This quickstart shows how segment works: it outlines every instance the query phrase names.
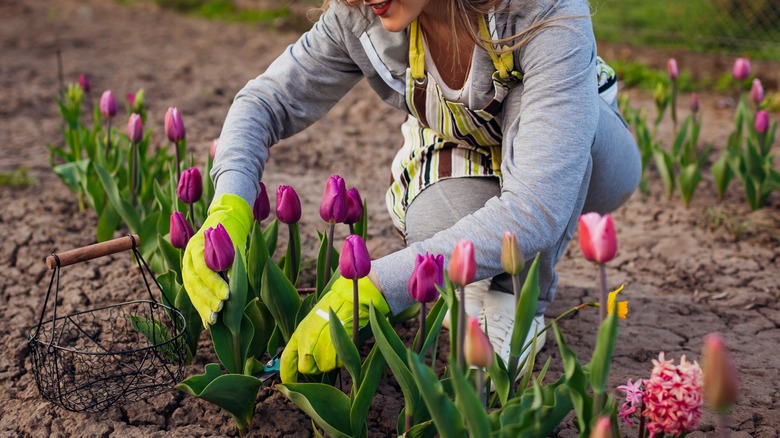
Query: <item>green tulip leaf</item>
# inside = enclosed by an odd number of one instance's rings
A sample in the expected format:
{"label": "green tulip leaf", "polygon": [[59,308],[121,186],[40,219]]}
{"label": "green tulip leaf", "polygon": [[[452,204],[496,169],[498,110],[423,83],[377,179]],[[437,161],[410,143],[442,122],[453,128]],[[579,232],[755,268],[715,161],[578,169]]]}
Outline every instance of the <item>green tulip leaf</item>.
{"label": "green tulip leaf", "polygon": [[367,430],[366,419],[373,399],[385,368],[385,361],[376,343],[366,358],[361,370],[360,384],[351,401],[350,416],[351,427],[354,435],[363,437],[367,436]]}
{"label": "green tulip leaf", "polygon": [[120,217],[110,205],[108,205],[103,208],[98,220],[97,231],[97,238],[98,242],[103,242],[112,239],[116,230],[120,223]]}
{"label": "green tulip leaf", "polygon": [[286,253],[283,266],[285,275],[289,278],[291,283],[295,285],[299,276],[301,264],[301,244],[298,223],[288,224],[289,236]]}
{"label": "green tulip leaf", "polygon": [[436,437],[436,429],[435,425],[432,420],[429,420],[416,424],[408,430],[404,436],[407,438],[432,438]]}
{"label": "green tulip leaf", "polygon": [[681,195],[683,202],[686,207],[689,206],[690,202],[697,187],[702,178],[698,162],[693,163],[688,165],[681,170],[679,177],[679,183]]}
{"label": "green tulip leaf", "polygon": [[236,249],[233,264],[229,274],[229,296],[224,304],[224,308],[221,313],[224,322],[234,337],[237,336],[242,328],[242,321],[244,317],[244,310],[246,306],[248,285],[245,265],[243,259],[239,254],[238,248]]}
{"label": "green tulip leaf", "polygon": [[203,329],[202,321],[197,311],[192,304],[190,299],[186,291],[183,287],[179,286],[179,291],[176,296],[175,303],[175,307],[183,316],[186,326],[186,340],[190,354],[188,358],[189,363],[196,354],[200,336]]}
{"label": "green tulip leaf", "polygon": [[362,237],[364,241],[367,240],[367,219],[368,215],[367,208],[367,200],[364,199],[363,202],[361,219],[354,225],[354,233]]}
{"label": "green tulip leaf", "polygon": [[263,238],[266,243],[269,255],[269,258],[272,258],[275,252],[278,238],[278,219],[273,219],[268,225],[263,232]]}
{"label": "green tulip leaf", "polygon": [[591,407],[592,400],[588,393],[588,389],[587,378],[580,363],[575,354],[566,343],[560,330],[554,322],[553,327],[563,363],[567,388],[578,419],[578,425],[581,433],[587,436],[589,432]]}
{"label": "green tulip leaf", "polygon": [[339,321],[338,315],[330,307],[329,312],[329,318],[330,324],[328,324],[332,342],[335,350],[338,356],[344,364],[352,379],[353,385],[353,390],[357,389],[361,383],[361,367],[360,356],[357,348],[341,323],[334,323]]}
{"label": "green tulip leaf", "polygon": [[140,233],[141,225],[141,220],[138,214],[131,204],[120,195],[119,189],[113,177],[100,165],[96,163],[91,163],[100,179],[107,197],[109,201],[122,219],[132,232]]}
{"label": "green tulip leaf", "polygon": [[487,371],[491,382],[495,387],[502,406],[507,404],[510,388],[510,381],[508,372],[502,358],[498,353],[494,353],[494,359]]}
{"label": "green tulip leaf", "polygon": [[156,279],[161,291],[161,301],[165,306],[173,307],[178,295],[182,289],[181,283],[177,281],[176,274],[175,272],[169,270],[157,277]]}
{"label": "green tulip leaf", "polygon": [[350,438],[352,434],[349,417],[350,407],[349,398],[335,387],[319,383],[291,383],[289,384],[279,384],[275,386],[279,391],[294,403],[319,425],[330,437],[339,438]]}
{"label": "green tulip leaf", "polygon": [[328,275],[329,281],[327,284],[325,283],[326,273],[325,262],[326,264],[326,256],[328,249],[328,241],[327,234],[318,232],[320,239],[320,246],[317,259],[316,280],[315,290],[318,297],[321,297],[324,292],[330,290],[329,285],[331,285],[333,280],[336,275],[331,274],[338,271],[339,254],[335,247],[331,247],[331,260],[330,275]]}
{"label": "green tulip leaf", "polygon": [[177,385],[177,389],[207,401],[219,407],[229,413],[234,419],[241,430],[246,429],[251,422],[254,411],[257,394],[262,382],[254,377],[241,374],[227,374],[214,377],[215,372],[219,374],[219,367],[215,364],[208,364],[206,368],[206,374],[189,378]]}
{"label": "green tulip leaf", "polygon": [[469,437],[480,438],[490,438],[490,426],[488,417],[483,404],[472,385],[457,367],[453,367],[450,369],[453,379],[453,385],[456,395],[455,402],[460,412],[464,415]]}
{"label": "green tulip leaf", "polygon": [[178,356],[177,343],[171,342],[171,337],[165,325],[160,321],[130,314],[131,326],[147,340],[149,346],[159,346],[156,350],[160,352],[165,360],[169,363],[178,363]]}
{"label": "green tulip leaf", "polygon": [[444,437],[465,437],[466,433],[463,418],[445,390],[434,371],[421,363],[420,357],[410,350],[407,358],[411,372],[440,435]]}
{"label": "green tulip leaf", "polygon": [[177,282],[183,283],[181,274],[182,270],[181,265],[181,261],[182,255],[181,251],[173,246],[168,239],[165,239],[162,235],[158,234],[157,237],[157,243],[159,251],[163,258],[168,269],[176,274]]}
{"label": "green tulip leaf", "polygon": [[251,296],[259,298],[262,285],[262,277],[266,263],[270,257],[262,231],[259,223],[255,221],[252,228],[249,239],[249,245],[246,253],[247,261],[247,273],[248,279],[252,292]]}
{"label": "green tulip leaf", "polygon": [[225,368],[231,373],[238,374],[242,372],[251,343],[253,335],[254,328],[249,318],[244,316],[242,322],[241,328],[238,335],[233,335],[224,322],[222,313],[220,313],[215,324],[212,325],[210,331],[215,352]]}
{"label": "green tulip leaf", "polygon": [[285,275],[280,268],[273,263],[266,263],[262,280],[261,293],[261,298],[268,308],[276,323],[280,330],[285,342],[288,342],[296,327],[296,318],[298,311],[301,306],[301,300],[296,288]]}
{"label": "green tulip leaf", "polygon": [[664,149],[656,148],[653,154],[654,160],[660,176],[664,184],[665,190],[667,197],[671,197],[674,193],[675,185],[674,171],[672,158]]}
{"label": "green tulip leaf", "polygon": [[[426,317],[426,328],[425,339],[420,354],[421,356],[425,356],[428,350],[434,342],[438,339],[438,335],[442,325],[443,320],[446,315],[446,310],[447,310],[444,299],[440,297],[436,302]],[[417,336],[416,334],[412,345],[417,345]]]}
{"label": "green tulip leaf", "polygon": [[728,162],[727,153],[724,152],[712,165],[710,170],[714,180],[718,197],[722,199],[725,194],[727,188],[730,181],[733,176],[732,170]]}
{"label": "green tulip leaf", "polygon": [[522,349],[526,340],[535,316],[540,292],[539,279],[539,263],[540,255],[537,254],[528,271],[525,282],[522,287],[517,307],[515,310],[515,323],[511,334],[509,363],[507,369],[510,374],[510,380],[517,374],[518,364]]}
{"label": "green tulip leaf", "polygon": [[265,305],[255,298],[246,305],[244,312],[246,316],[252,324],[254,334],[249,349],[249,353],[256,358],[260,359],[266,350],[269,340],[275,327],[273,318]]}

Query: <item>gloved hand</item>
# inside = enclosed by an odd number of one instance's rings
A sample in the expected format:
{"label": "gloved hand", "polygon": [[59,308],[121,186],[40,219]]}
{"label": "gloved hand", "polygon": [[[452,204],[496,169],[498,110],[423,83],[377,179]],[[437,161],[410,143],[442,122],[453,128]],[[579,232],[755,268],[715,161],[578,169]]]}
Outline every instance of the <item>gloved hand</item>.
{"label": "gloved hand", "polygon": [[[280,376],[283,383],[296,382],[298,373],[313,374],[330,371],[342,365],[332,344],[329,325],[329,311],[331,307],[349,334],[352,330],[353,308],[353,281],[340,276],[334,283],[330,291],[326,293],[301,322],[291,337],[281,356]],[[359,325],[362,327],[368,323],[370,303],[383,315],[389,314],[390,308],[381,293],[368,278],[368,276],[358,280]]]}
{"label": "gloved hand", "polygon": [[223,194],[213,201],[209,210],[209,215],[197,233],[189,240],[183,256],[182,265],[182,274],[184,286],[193,305],[201,317],[205,328],[216,322],[217,314],[222,308],[224,301],[228,299],[229,293],[228,286],[220,276],[206,265],[204,256],[205,244],[204,234],[207,229],[221,223],[227,232],[235,246],[239,249],[240,257],[244,256],[246,240],[251,229],[253,218],[252,209],[244,199],[237,195],[229,194]]}

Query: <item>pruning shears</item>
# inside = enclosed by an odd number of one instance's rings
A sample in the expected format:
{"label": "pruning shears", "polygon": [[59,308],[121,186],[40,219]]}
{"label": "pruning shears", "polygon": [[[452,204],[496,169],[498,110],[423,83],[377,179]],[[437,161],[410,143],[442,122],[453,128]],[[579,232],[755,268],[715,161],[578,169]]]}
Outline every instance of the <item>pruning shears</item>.
{"label": "pruning shears", "polygon": [[279,375],[280,369],[280,359],[282,351],[281,347],[274,356],[264,365],[263,370],[259,374],[255,375],[262,383],[274,377]]}

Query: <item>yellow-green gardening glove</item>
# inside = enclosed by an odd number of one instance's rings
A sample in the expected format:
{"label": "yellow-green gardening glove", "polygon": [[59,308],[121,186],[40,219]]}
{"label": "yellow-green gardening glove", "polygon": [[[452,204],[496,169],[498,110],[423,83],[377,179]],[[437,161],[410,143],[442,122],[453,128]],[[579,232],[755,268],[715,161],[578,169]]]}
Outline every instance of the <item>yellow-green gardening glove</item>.
{"label": "yellow-green gardening glove", "polygon": [[251,229],[253,218],[252,209],[244,199],[237,195],[231,194],[223,194],[213,201],[209,210],[209,215],[197,233],[189,240],[183,256],[182,265],[182,274],[184,286],[193,305],[201,317],[205,329],[216,322],[217,314],[222,308],[224,301],[228,299],[229,293],[228,285],[220,276],[206,265],[204,254],[205,246],[204,234],[207,229],[222,224],[242,257],[244,256],[246,240]]}
{"label": "yellow-green gardening glove", "polygon": [[[329,311],[331,307],[349,334],[352,330],[353,310],[353,280],[341,277],[335,280],[332,287],[299,324],[282,353],[280,367],[280,376],[283,383],[296,382],[298,372],[305,374],[315,374],[333,370],[342,365],[338,358],[331,339],[329,324]],[[368,323],[370,303],[383,315],[389,314],[390,308],[381,293],[368,278],[364,277],[358,281],[359,326],[363,327]]]}

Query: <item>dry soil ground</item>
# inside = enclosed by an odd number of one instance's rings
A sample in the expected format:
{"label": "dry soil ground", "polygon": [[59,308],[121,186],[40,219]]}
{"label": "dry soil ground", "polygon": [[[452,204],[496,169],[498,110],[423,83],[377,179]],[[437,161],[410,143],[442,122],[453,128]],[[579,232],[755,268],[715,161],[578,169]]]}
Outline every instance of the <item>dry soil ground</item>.
{"label": "dry soil ground", "polygon": [[[93,99],[110,87],[119,97],[144,87],[156,138],[161,138],[163,113],[168,106],[178,106],[185,118],[189,148],[201,158],[218,133],[233,95],[248,79],[260,73],[285,46],[295,40],[297,33],[258,25],[225,24],[183,17],[147,2],[123,5],[107,0],[0,0],[0,172],[9,172],[26,165],[39,183],[28,187],[0,186],[0,419],[0,436],[230,436],[235,432],[229,417],[205,402],[171,391],[144,401],[95,414],[72,413],[57,408],[41,399],[34,381],[27,340],[42,305],[49,278],[42,259],[49,253],[93,243],[97,220],[92,212],[79,212],[75,197],[50,170],[46,144],[60,142],[58,110],[53,99],[58,89],[56,51],[61,49],[65,82],[74,82],[80,73],[88,74],[94,87]],[[780,428],[780,377],[778,351],[780,321],[777,222],[780,199],[775,195],[765,210],[751,215],[736,184],[722,203],[715,200],[711,179],[706,177],[690,208],[685,209],[679,199],[665,199],[660,182],[651,170],[649,196],[638,195],[614,214],[620,241],[619,257],[608,265],[610,284],[626,284],[624,295],[632,304],[629,319],[622,322],[610,382],[613,386],[650,375],[651,361],[662,350],[672,357],[699,358],[704,335],[719,331],[734,355],[742,380],[740,400],[729,421],[734,436],[776,437]],[[397,129],[405,115],[385,107],[362,82],[320,122],[273,149],[265,184],[290,184],[299,191],[304,207],[303,248],[315,248],[317,227],[323,228],[316,212],[324,181],[332,173],[340,174],[369,200],[370,222],[369,249],[375,258],[402,247],[382,206],[388,167],[400,140]],[[64,272],[61,310],[66,311],[129,299],[125,285],[134,275],[128,258],[114,255]],[[269,386],[261,390],[250,436],[312,436],[310,421],[291,403]],[[595,299],[596,269],[581,258],[577,244],[570,246],[559,266],[561,279],[557,299],[546,316],[553,317],[583,301]],[[381,385],[368,423],[371,436],[391,436],[403,398],[392,378]],[[571,345],[586,361],[595,339],[596,311],[584,311],[561,325]],[[732,110],[716,108],[721,96],[702,95],[705,124],[703,139],[723,148]],[[201,351],[187,372],[194,375],[211,359],[209,340],[204,336]],[[561,372],[555,342],[548,342],[540,356],[553,356],[552,374]],[[713,435],[714,416],[707,412],[695,436]],[[629,90],[634,106],[653,107],[648,95]],[[568,422],[557,431],[558,436],[575,436],[575,428]],[[410,323],[398,327],[405,336],[415,326]]]}

